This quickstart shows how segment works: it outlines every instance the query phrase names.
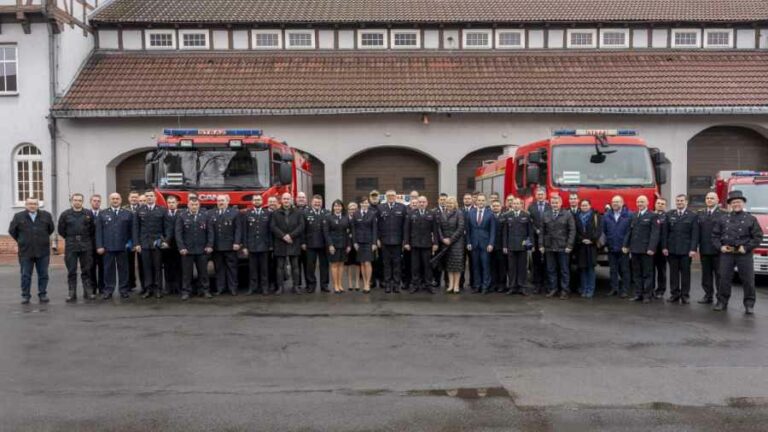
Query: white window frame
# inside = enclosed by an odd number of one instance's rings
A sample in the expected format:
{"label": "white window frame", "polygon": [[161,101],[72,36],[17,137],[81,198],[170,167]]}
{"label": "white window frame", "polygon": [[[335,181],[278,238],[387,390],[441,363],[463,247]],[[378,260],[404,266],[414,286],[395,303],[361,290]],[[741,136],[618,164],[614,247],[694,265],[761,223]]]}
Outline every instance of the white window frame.
{"label": "white window frame", "polygon": [[[462,31],[462,47],[465,49],[493,49],[493,34],[492,30],[484,29],[466,29]],[[488,42],[485,46],[478,46],[474,45],[472,46],[468,46],[467,41],[469,34],[475,34],[477,33],[486,34]]]}
{"label": "white window frame", "polygon": [[[519,29],[497,29],[495,32],[495,44],[496,48],[501,49],[521,49],[525,48],[526,42],[526,34],[525,30]],[[516,33],[520,35],[520,45],[505,45],[501,43],[501,33]]]}
{"label": "white window frame", "polygon": [[[566,43],[567,41],[567,48],[574,49],[592,49],[597,48],[597,42],[598,34],[597,29],[568,29],[567,32]],[[572,33],[590,33],[592,36],[592,43],[589,45],[572,45]]]}
{"label": "white window frame", "polygon": [[[210,49],[210,33],[208,29],[202,30],[194,30],[186,29],[184,30],[179,30],[179,45],[180,49],[187,50],[206,50]],[[190,34],[201,34],[204,36],[205,44],[202,46],[184,46],[184,35],[188,35]]]}
{"label": "white window frame", "polygon": [[[19,83],[20,79],[19,69],[18,46],[14,44],[0,44],[0,48],[13,48],[14,52],[14,60],[0,60],[0,68],[2,68],[0,79],[4,80],[4,87],[6,90],[0,91],[0,95],[19,95]],[[16,90],[11,91],[7,90],[7,83],[5,72],[5,64],[9,64],[7,63],[15,64],[16,74]]]}
{"label": "white window frame", "polygon": [[[673,29],[671,34],[670,43],[672,48],[679,48],[686,49],[697,48],[701,48],[702,44],[702,33],[701,29],[693,28],[687,28],[685,29]],[[676,35],[680,33],[696,33],[696,44],[676,44]]]}
{"label": "white window frame", "polygon": [[[386,29],[358,29],[357,32],[357,48],[365,50],[373,50],[388,49],[388,37]],[[382,34],[382,46],[363,46],[362,42],[363,36],[370,34]]]}
{"label": "white window frame", "polygon": [[[253,49],[258,50],[268,50],[283,49],[283,34],[281,30],[275,29],[271,30],[261,29],[256,30],[252,30],[252,45]],[[257,45],[257,35],[263,35],[266,34],[270,34],[277,35],[277,46],[261,46]]]}
{"label": "white window frame", "polygon": [[[421,30],[390,30],[390,47],[393,49],[419,49],[422,47],[421,34]],[[411,45],[402,46],[404,45],[399,46],[395,44],[395,36],[404,34],[412,34],[416,36],[416,45],[410,46]]]}
{"label": "white window frame", "polygon": [[[13,171],[13,202],[15,207],[24,207],[26,200],[26,195],[22,201],[18,201],[20,179],[19,178],[18,162],[22,162],[26,163],[30,176],[27,181],[30,192],[33,190],[32,169],[33,162],[40,162],[41,170],[41,191],[45,197],[45,163],[43,159],[42,150],[36,145],[29,143],[24,143],[14,148],[12,156]],[[40,153],[32,155],[17,155],[21,150],[28,146],[34,147]],[[44,201],[38,197],[40,206],[44,206]]]}
{"label": "white window frame", "polygon": [[[153,30],[145,30],[145,48],[148,50],[174,50],[177,48],[178,44],[176,36],[176,30],[168,29],[162,29],[160,30],[157,29]],[[151,45],[150,40],[151,40],[151,36],[157,34],[171,34],[172,45],[168,46],[156,47]]]}
{"label": "white window frame", "polygon": [[[615,28],[600,29],[600,48],[615,49],[629,48],[630,44],[629,37],[630,39],[630,34],[629,29]],[[605,33],[622,33],[624,36],[624,43],[620,45],[618,44],[605,44]]]}
{"label": "white window frame", "polygon": [[[285,30],[285,48],[295,50],[306,50],[315,49],[317,44],[315,30]],[[311,46],[292,46],[290,42],[290,34],[310,34]]]}
{"label": "white window frame", "polygon": [[[708,28],[704,30],[704,35],[702,41],[704,48],[709,48],[714,49],[721,48],[719,49],[728,48],[733,48],[735,40],[734,35],[734,30],[725,28]],[[727,33],[729,36],[729,45],[713,45],[709,44],[708,39],[708,35],[711,33]]]}

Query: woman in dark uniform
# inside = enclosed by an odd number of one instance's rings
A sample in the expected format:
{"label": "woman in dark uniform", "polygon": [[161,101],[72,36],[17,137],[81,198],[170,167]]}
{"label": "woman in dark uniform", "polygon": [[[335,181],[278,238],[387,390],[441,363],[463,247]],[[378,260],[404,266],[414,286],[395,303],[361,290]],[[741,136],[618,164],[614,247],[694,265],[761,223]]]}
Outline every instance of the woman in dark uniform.
{"label": "woman in dark uniform", "polygon": [[448,282],[447,293],[459,293],[459,288],[460,274],[464,271],[465,259],[464,252],[465,246],[464,235],[465,231],[464,228],[465,224],[463,212],[458,207],[458,203],[455,197],[449,197],[446,201],[446,210],[442,213],[438,219],[438,231],[441,245],[448,249],[443,258],[443,263],[444,269],[448,275]]}
{"label": "woman in dark uniform", "polygon": [[585,199],[580,202],[580,211],[575,218],[576,233],[575,252],[575,260],[580,272],[580,292],[582,297],[587,298],[592,298],[595,290],[595,267],[597,263],[597,258],[598,248],[603,245],[598,245],[602,232],[601,218],[597,214],[592,208],[589,200]]}
{"label": "woman in dark uniform", "polygon": [[376,213],[370,206],[368,199],[364,198],[360,203],[360,210],[354,214],[352,226],[353,243],[356,254],[357,261],[360,265],[361,269],[363,282],[362,284],[364,293],[369,293],[371,288],[372,269],[372,263],[374,260],[374,252],[376,251],[377,225],[377,217]]}
{"label": "woman in dark uniform", "polygon": [[[347,255],[347,258],[344,264],[344,268],[346,271],[348,287],[350,291],[354,291],[359,290],[358,283],[360,276],[360,265],[357,260],[357,254],[356,250],[353,246]],[[347,207],[347,215],[350,221],[350,246],[353,242],[352,238],[354,227],[354,222],[355,214],[359,208],[356,202],[350,202]]]}
{"label": "woman in dark uniform", "polygon": [[327,240],[332,282],[335,293],[341,293],[345,291],[342,284],[343,269],[346,258],[350,248],[350,221],[344,211],[344,206],[341,200],[337,200],[332,203],[331,212],[328,216],[328,238]]}

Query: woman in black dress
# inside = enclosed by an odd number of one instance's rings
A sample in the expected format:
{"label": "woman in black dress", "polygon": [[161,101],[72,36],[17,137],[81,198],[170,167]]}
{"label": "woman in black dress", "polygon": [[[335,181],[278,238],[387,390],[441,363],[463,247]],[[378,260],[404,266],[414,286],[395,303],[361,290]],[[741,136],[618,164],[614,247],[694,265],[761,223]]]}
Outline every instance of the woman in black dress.
{"label": "woman in black dress", "polygon": [[576,234],[575,252],[576,258],[576,262],[580,272],[580,292],[582,297],[587,298],[593,298],[595,289],[595,267],[597,263],[597,256],[602,229],[601,219],[597,213],[593,210],[589,200],[585,199],[580,202],[580,211],[575,218]]}
{"label": "woman in black dress", "polygon": [[342,281],[344,263],[346,260],[346,255],[350,249],[350,221],[344,211],[344,204],[339,200],[335,200],[332,205],[332,212],[327,216],[328,222],[328,236],[327,240],[332,282],[335,294],[344,292]]}
{"label": "woman in black dress", "polygon": [[375,211],[370,208],[370,203],[366,197],[360,203],[360,208],[354,215],[352,221],[353,247],[356,254],[357,262],[360,264],[363,282],[363,293],[369,293],[371,288],[372,266],[376,249],[377,225],[377,216]]}
{"label": "woman in black dress", "polygon": [[464,250],[465,246],[464,235],[464,226],[465,224],[463,212],[458,208],[458,203],[455,197],[449,197],[446,201],[446,211],[441,214],[438,221],[438,231],[441,244],[443,248],[448,248],[443,258],[444,269],[448,275],[448,282],[447,293],[459,293],[460,272],[464,271]]}
{"label": "woman in black dress", "polygon": [[[360,279],[360,265],[357,260],[357,254],[355,248],[352,247],[347,255],[344,265],[347,277],[348,289],[351,291],[359,290],[358,286],[358,282]],[[358,209],[358,205],[354,201],[347,204],[347,215],[350,221],[350,244],[354,243],[352,239],[354,227],[354,216]]]}

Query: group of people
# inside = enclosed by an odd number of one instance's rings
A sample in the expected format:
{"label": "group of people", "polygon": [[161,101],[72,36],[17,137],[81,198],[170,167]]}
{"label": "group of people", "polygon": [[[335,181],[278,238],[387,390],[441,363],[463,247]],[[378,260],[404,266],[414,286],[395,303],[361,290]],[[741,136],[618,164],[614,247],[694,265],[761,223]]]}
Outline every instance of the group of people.
{"label": "group of people", "polygon": [[[382,201],[377,190],[356,202],[334,201],[327,211],[319,194],[308,200],[304,193],[267,199],[256,193],[248,210],[230,207],[228,194],[218,195],[215,209],[202,209],[196,194],[190,192],[186,209],[180,209],[176,197],[166,197],[167,207],[157,205],[155,191],[130,192],[125,208],[119,193],[110,194],[107,208],[101,209],[101,196],[92,195],[88,209],[81,193],[71,195],[71,208],[59,215],[58,233],[65,241],[65,262],[68,274],[68,302],[76,301],[78,266],[85,299],[111,299],[117,287],[121,298],[129,298],[138,278],[143,298],[178,293],[184,301],[195,295],[238,294],[241,285],[247,285],[247,294],[283,294],[290,279],[290,289],[294,294],[354,290],[368,293],[377,285],[387,293],[423,291],[434,294],[444,281],[446,293],[459,293],[467,283],[473,293],[541,294],[566,299],[575,291],[587,299],[595,295],[595,269],[600,251],[606,250],[610,268],[610,295],[630,298],[643,304],[664,296],[669,278],[670,303],[689,303],[692,258],[701,256],[703,303],[717,303],[713,310],[724,310],[728,304],[734,267],[739,271],[744,287],[745,312],[752,313],[755,297],[752,250],[760,244],[763,233],[755,218],[743,210],[746,199],[738,190],[728,196],[729,211],[720,210],[717,194],[707,194],[705,210],[692,211],[684,194],[675,197],[675,209],[667,212],[665,199],[657,197],[653,211],[646,196],[636,198],[637,212],[630,212],[621,196],[615,196],[602,215],[588,200],[571,193],[566,208],[559,194],[539,188],[527,209],[521,197],[509,196],[502,202],[498,194],[466,193],[459,204],[457,198],[442,194],[432,209],[426,196],[413,191],[404,205],[394,190],[387,190]],[[37,268],[39,302],[47,302],[49,239],[55,228],[52,216],[39,208],[37,199],[28,198],[25,210],[14,215],[9,232],[19,245],[22,303],[30,303],[32,268]],[[210,288],[208,265],[212,259],[215,272],[215,291]],[[247,259],[247,272],[239,272],[239,259]]]}

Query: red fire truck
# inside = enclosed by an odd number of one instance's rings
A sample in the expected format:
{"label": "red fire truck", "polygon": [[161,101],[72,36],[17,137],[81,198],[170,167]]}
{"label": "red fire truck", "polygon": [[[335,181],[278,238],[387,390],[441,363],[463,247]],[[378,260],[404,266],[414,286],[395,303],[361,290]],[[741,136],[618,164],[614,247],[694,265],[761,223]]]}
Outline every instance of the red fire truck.
{"label": "red fire truck", "polygon": [[714,188],[723,207],[727,208],[727,196],[730,191],[740,190],[747,199],[746,209],[757,218],[765,234],[760,247],[754,250],[754,266],[755,274],[768,275],[768,172],[750,171],[720,171],[716,177]]}
{"label": "red fire truck", "polygon": [[229,194],[230,204],[242,208],[249,207],[254,194],[262,194],[265,206],[268,198],[290,192],[295,198],[298,192],[312,193],[312,177],[309,163],[305,157],[282,141],[263,135],[260,129],[165,129],[162,136],[157,140],[157,149],[147,154],[145,162],[145,182],[157,192],[159,204],[164,205],[168,196],[176,196],[181,206],[186,206],[189,193],[193,191],[197,193],[203,207],[215,206],[217,194]]}
{"label": "red fire truck", "polygon": [[629,209],[636,210],[636,198],[641,195],[647,196],[652,209],[659,192],[659,187],[666,182],[668,161],[658,149],[651,148],[632,130],[583,130],[569,129],[555,131],[553,137],[518,147],[513,155],[504,155],[493,161],[486,162],[476,170],[476,188],[487,195],[494,192],[504,197],[511,194],[523,198],[527,205],[532,202],[537,186],[545,186],[548,192],[558,192],[567,206],[569,193],[576,192],[580,198],[590,199],[594,208],[602,212],[615,195],[622,195]]}

